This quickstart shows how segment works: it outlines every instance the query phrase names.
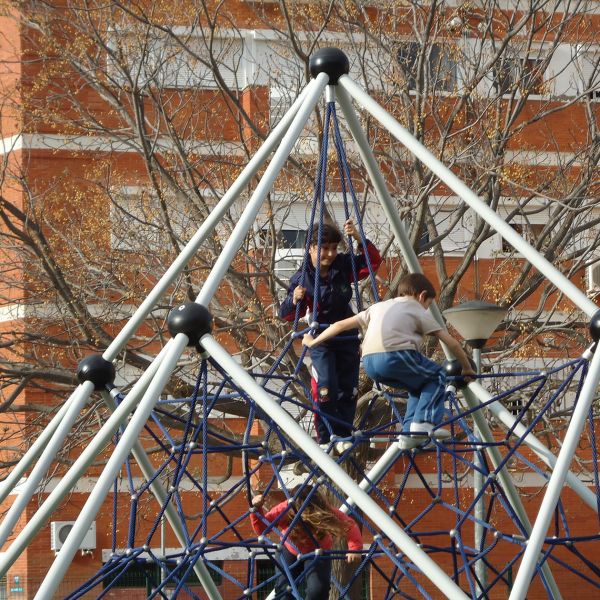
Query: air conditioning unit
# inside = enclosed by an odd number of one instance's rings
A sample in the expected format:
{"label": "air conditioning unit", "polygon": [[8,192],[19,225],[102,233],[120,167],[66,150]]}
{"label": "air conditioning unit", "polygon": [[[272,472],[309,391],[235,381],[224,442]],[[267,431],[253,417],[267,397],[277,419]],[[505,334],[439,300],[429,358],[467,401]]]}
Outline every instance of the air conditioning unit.
{"label": "air conditioning unit", "polygon": [[[55,522],[51,522],[51,550],[57,552],[61,549],[74,525],[75,521],[57,521]],[[96,548],[96,523],[94,520],[86,533],[80,544],[79,548],[83,550],[91,550]]]}
{"label": "air conditioning unit", "polygon": [[600,292],[600,262],[595,264],[587,267],[586,270],[586,290],[588,294],[592,293],[596,293]]}

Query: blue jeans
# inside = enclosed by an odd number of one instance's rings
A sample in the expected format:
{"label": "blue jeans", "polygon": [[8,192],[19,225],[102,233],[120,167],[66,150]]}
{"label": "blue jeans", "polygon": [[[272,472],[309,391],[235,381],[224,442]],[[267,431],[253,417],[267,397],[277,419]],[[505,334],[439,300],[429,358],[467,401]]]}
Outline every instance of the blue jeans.
{"label": "blue jeans", "polygon": [[[302,581],[306,584],[304,600],[328,600],[329,596],[331,573],[331,562],[329,558],[323,557],[308,558],[297,562],[297,556],[292,553],[284,546],[282,550],[277,555],[276,559],[279,564],[286,564],[297,586],[302,584],[297,582],[301,574],[305,573]],[[276,582],[275,591],[275,600],[294,600],[295,597],[291,591],[286,591],[289,584],[288,577],[283,570]]]}
{"label": "blue jeans", "polygon": [[444,415],[444,405],[446,381],[446,376],[442,367],[415,350],[403,350],[397,351],[369,354],[363,357],[363,367],[368,376],[377,382],[397,388],[402,388],[408,390],[408,403],[406,412],[403,422],[403,431],[408,433],[412,422],[429,422],[437,426],[442,422]]}
{"label": "blue jeans", "polygon": [[347,437],[351,435],[356,408],[360,360],[359,343],[358,339],[334,339],[310,350],[310,354],[317,377],[317,396],[314,400],[318,411],[315,417],[318,438],[320,443],[327,443],[330,439],[330,427],[333,434],[342,437]]}

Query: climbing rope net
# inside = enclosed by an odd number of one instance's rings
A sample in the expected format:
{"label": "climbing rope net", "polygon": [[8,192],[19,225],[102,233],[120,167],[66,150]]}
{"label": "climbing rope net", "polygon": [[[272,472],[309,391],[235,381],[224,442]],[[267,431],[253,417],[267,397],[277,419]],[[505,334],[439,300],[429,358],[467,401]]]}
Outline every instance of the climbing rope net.
{"label": "climbing rope net", "polygon": [[[284,432],[217,366],[203,359],[193,397],[159,403],[144,430],[159,448],[155,474],[168,488],[167,502],[175,505],[186,533],[187,544],[173,552],[165,551],[159,532],[166,505],[158,506],[150,491],[150,480],[136,485],[135,469],[128,461],[123,468],[123,480],[115,483],[112,554],[100,572],[68,597],[79,598],[95,590],[100,599],[131,569],[145,567],[152,597],[201,597],[192,570],[196,561],[203,560],[215,579],[226,585],[229,598],[266,597],[283,567],[275,557],[281,541],[276,522],[258,537],[249,527],[251,496],[259,490],[269,499],[292,498],[300,485],[325,491],[333,504],[344,506],[363,529],[365,545],[361,561],[350,578],[332,582],[341,597],[358,580],[370,574],[380,598],[435,597],[417,567],[382,536],[375,523],[364,517],[307,455],[288,440]],[[499,431],[491,444],[479,438],[469,410],[460,402],[453,382],[448,386],[446,424],[452,431],[452,439],[444,443],[433,441],[428,447],[404,451],[369,493],[428,554],[432,555],[473,598],[509,591],[515,568],[525,548],[528,532],[502,483],[501,471],[507,467],[513,475],[535,481],[523,484],[534,498],[547,481],[547,469],[525,444],[527,434],[546,431],[556,412],[564,410],[565,394],[576,404],[588,364],[585,358],[568,362],[546,372],[496,373],[490,377],[514,380],[515,386],[489,398],[484,407],[508,400],[517,393],[521,406],[514,423],[525,431]],[[543,553],[543,561],[552,568],[568,569],[574,579],[600,589],[600,571],[596,563],[598,525],[586,520],[583,528],[571,493],[558,503]],[[335,459],[353,473],[357,480],[369,482],[371,470],[385,449],[397,441],[403,400],[377,389],[365,402],[351,439],[353,446]],[[215,431],[214,423],[221,420],[220,403],[230,403],[235,396],[249,406],[244,428],[236,432]],[[582,458],[596,504],[600,498],[594,419],[591,411],[586,431],[587,451]],[[263,386],[289,412],[315,411],[280,390],[289,388],[287,380],[272,390],[273,380]],[[243,471],[215,484],[223,474],[223,460],[214,460],[214,456],[237,456]],[[237,556],[240,566],[235,573],[223,568],[218,556]],[[302,577],[290,577],[289,585],[295,597],[302,598]],[[486,566],[486,583],[478,581],[474,566],[479,560]],[[486,453],[491,447],[501,451],[502,461],[493,466]],[[483,476],[479,494],[475,496],[471,481],[476,471]],[[347,550],[320,551],[334,560],[343,560]],[[473,546],[474,524],[482,526],[481,546]],[[483,516],[476,516],[477,501],[483,496],[487,502]],[[118,506],[124,487],[128,490],[130,507]],[[539,564],[540,579],[549,591]]]}

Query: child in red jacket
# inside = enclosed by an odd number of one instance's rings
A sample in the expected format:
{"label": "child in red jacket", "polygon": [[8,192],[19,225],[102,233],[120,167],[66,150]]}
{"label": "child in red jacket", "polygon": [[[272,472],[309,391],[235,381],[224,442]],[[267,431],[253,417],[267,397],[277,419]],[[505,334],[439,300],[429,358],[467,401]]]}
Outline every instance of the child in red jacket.
{"label": "child in red jacket", "polygon": [[[283,546],[277,557],[277,562],[287,567],[294,580],[303,572],[306,585],[305,600],[327,600],[329,596],[331,573],[331,563],[329,557],[312,554],[318,550],[331,550],[334,538],[346,538],[349,552],[345,557],[348,562],[360,562],[363,546],[362,535],[355,521],[351,518],[330,505],[318,491],[309,486],[302,486],[292,490],[292,500],[279,503],[265,514],[261,511],[265,498],[261,495],[255,496],[252,500],[253,509],[250,514],[251,524],[256,534],[261,534],[271,525],[276,526],[283,541]],[[288,589],[288,579],[283,568],[275,587],[275,600],[292,600],[293,596]],[[291,528],[290,525],[303,505],[302,512]],[[308,558],[298,559],[299,554],[310,554]]]}

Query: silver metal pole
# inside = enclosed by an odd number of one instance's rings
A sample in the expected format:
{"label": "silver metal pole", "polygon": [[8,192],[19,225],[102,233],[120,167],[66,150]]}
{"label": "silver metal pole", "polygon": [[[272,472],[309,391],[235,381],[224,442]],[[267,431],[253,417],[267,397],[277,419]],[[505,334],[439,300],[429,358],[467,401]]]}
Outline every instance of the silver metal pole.
{"label": "silver metal pole", "polygon": [[[520,423],[516,423],[516,418],[498,401],[487,404],[487,407],[493,415],[510,429],[514,426],[514,435],[523,438],[523,442],[533,450],[539,457],[544,462],[553,470],[557,462],[557,457],[541,442],[532,433],[526,434],[527,428]],[[595,495],[573,472],[568,471],[566,475],[566,482],[589,507],[597,513],[598,509]],[[473,382],[468,385],[469,390],[478,398],[481,403],[489,402],[493,397],[477,382]]]}
{"label": "silver metal pole", "polygon": [[443,181],[507,241],[543,274],[577,306],[589,316],[593,316],[599,309],[585,294],[528,243],[512,228],[488,206],[449,169],[383,108],[346,75],[339,78],[339,85],[344,89],[362,106],[372,115],[397,139]]}
{"label": "silver metal pole", "polygon": [[210,212],[199,229],[186,245],[161,278],[103,354],[103,358],[109,361],[114,360],[137,329],[143,323],[147,316],[160,300],[174,280],[183,270],[205,240],[249,183],[254,175],[258,172],[269,155],[280,142],[313,84],[311,81],[304,89],[278,124],[272,131],[218,203]]}
{"label": "silver metal pole", "polygon": [[[171,503],[167,503],[167,493],[161,483],[154,477],[155,470],[140,442],[136,440],[132,447],[131,452],[143,475],[147,481],[151,481],[149,488],[159,504],[166,507],[161,521],[160,534],[162,558],[165,558],[165,515],[182,548],[186,548],[187,542],[185,531],[176,509]],[[199,559],[194,565],[193,569],[204,588],[209,600],[223,600],[205,564]],[[117,406],[112,396],[107,392],[103,392],[102,395],[105,402],[112,412],[116,411]],[[162,580],[167,576],[162,568],[161,573]]]}
{"label": "silver metal pole", "polygon": [[[170,378],[177,362],[188,342],[188,336],[179,333],[172,341],[169,352],[165,355],[152,381],[121,436],[107,463],[89,495],[63,545],[41,584],[35,596],[35,600],[45,600],[53,597],[91,524],[101,507],[123,464],[129,454],[166,384]],[[210,586],[209,582],[202,581],[203,586]]]}
{"label": "silver metal pole", "polygon": [[[13,468],[7,478],[0,483],[0,503],[5,500],[19,482],[25,473],[33,463],[42,453],[52,438],[55,432],[60,425],[65,415],[73,403],[81,400],[80,395],[82,386],[78,386],[64,403],[58,412],[37,438],[36,440],[20,460]],[[92,386],[90,393],[94,390]]]}
{"label": "silver metal pole", "polygon": [[196,301],[204,306],[208,306],[218,287],[228,270],[247,234],[255,222],[256,216],[280,171],[284,165],[317,102],[320,98],[328,80],[328,75],[321,73],[309,84],[310,88],[302,105],[285,135],[241,216],[238,221],[207,278]]}
{"label": "silver metal pole", "polygon": [[207,334],[201,338],[200,343],[211,356],[254,401],[275,421],[290,440],[321,468],[323,472],[343,490],[369,518],[373,520],[393,543],[412,560],[423,573],[446,597],[466,600],[467,596],[463,592],[455,583],[389,516],[384,510],[365,493],[331,457],[321,450],[318,445],[279,404],[272,400],[266,392],[254,380],[226,351],[212,336]]}
{"label": "silver metal pole", "polygon": [[97,456],[111,440],[112,437],[121,425],[126,423],[130,413],[134,410],[139,400],[145,392],[149,384],[152,380],[169,348],[172,340],[169,341],[136,383],[116,410],[86,447],[71,467],[58,482],[55,488],[28,521],[7,549],[0,554],[0,577],[4,576],[12,565],[26,548],[50,517],[53,511],[59,507],[62,501]]}
{"label": "silver metal pole", "polygon": [[422,273],[422,268],[418,258],[411,244],[405,228],[399,216],[398,211],[394,209],[394,202],[387,188],[384,177],[380,170],[367,138],[355,112],[347,92],[341,87],[337,92],[337,101],[341,108],[351,134],[357,145],[358,150],[374,188],[376,194],[379,199],[395,239],[411,273]]}
{"label": "silver metal pole", "polygon": [[[531,532],[532,526],[521,499],[520,495],[512,478],[508,472],[506,465],[500,468],[503,458],[497,446],[493,445],[494,437],[486,419],[481,410],[477,410],[472,413],[476,427],[482,440],[488,444],[485,450],[497,474],[499,482],[510,504],[524,527],[527,534]],[[550,569],[549,564],[545,563],[542,568],[542,575],[551,591],[553,600],[561,600],[562,596]],[[469,388],[465,387],[461,390],[468,408],[473,409],[480,406],[479,400]]]}
{"label": "silver metal pole", "polygon": [[[477,553],[482,551],[485,532],[482,522],[486,520],[486,506],[485,493],[476,502],[474,508],[474,543]],[[481,493],[484,488],[485,480],[483,473],[484,461],[478,450],[474,452],[473,461],[474,466],[473,479],[473,493],[475,498]],[[479,595],[486,589],[487,573],[483,560],[479,560],[475,562],[474,570],[477,579],[476,584],[476,588]],[[481,374],[481,348],[473,348],[472,353],[476,368],[476,373]],[[478,426],[478,421],[475,419],[474,432],[476,437],[482,440],[482,432]],[[481,416],[481,410],[476,412]]]}
{"label": "silver metal pole", "polygon": [[91,381],[87,381],[76,388],[68,409],[42,453],[38,462],[27,478],[10,508],[6,514],[0,526],[0,546],[4,544],[13,531],[14,527],[18,521],[58,453],[63,446],[64,442],[80,412],[87,402],[94,389],[94,385]]}
{"label": "silver metal pole", "polygon": [[[363,480],[358,484],[361,489],[367,492],[374,488],[378,483],[388,472],[390,468],[396,461],[403,452],[398,441],[394,441],[388,447],[385,452],[378,460],[368,472]],[[348,496],[343,505],[338,509],[347,515],[351,507],[355,505],[354,500]]]}
{"label": "silver metal pole", "polygon": [[576,405],[559,454],[549,482],[516,576],[509,600],[522,600],[527,593],[548,528],[565,482],[569,467],[576,451],[580,436],[585,424],[590,406],[596,393],[600,379],[600,352],[596,352],[592,359],[589,370]]}

